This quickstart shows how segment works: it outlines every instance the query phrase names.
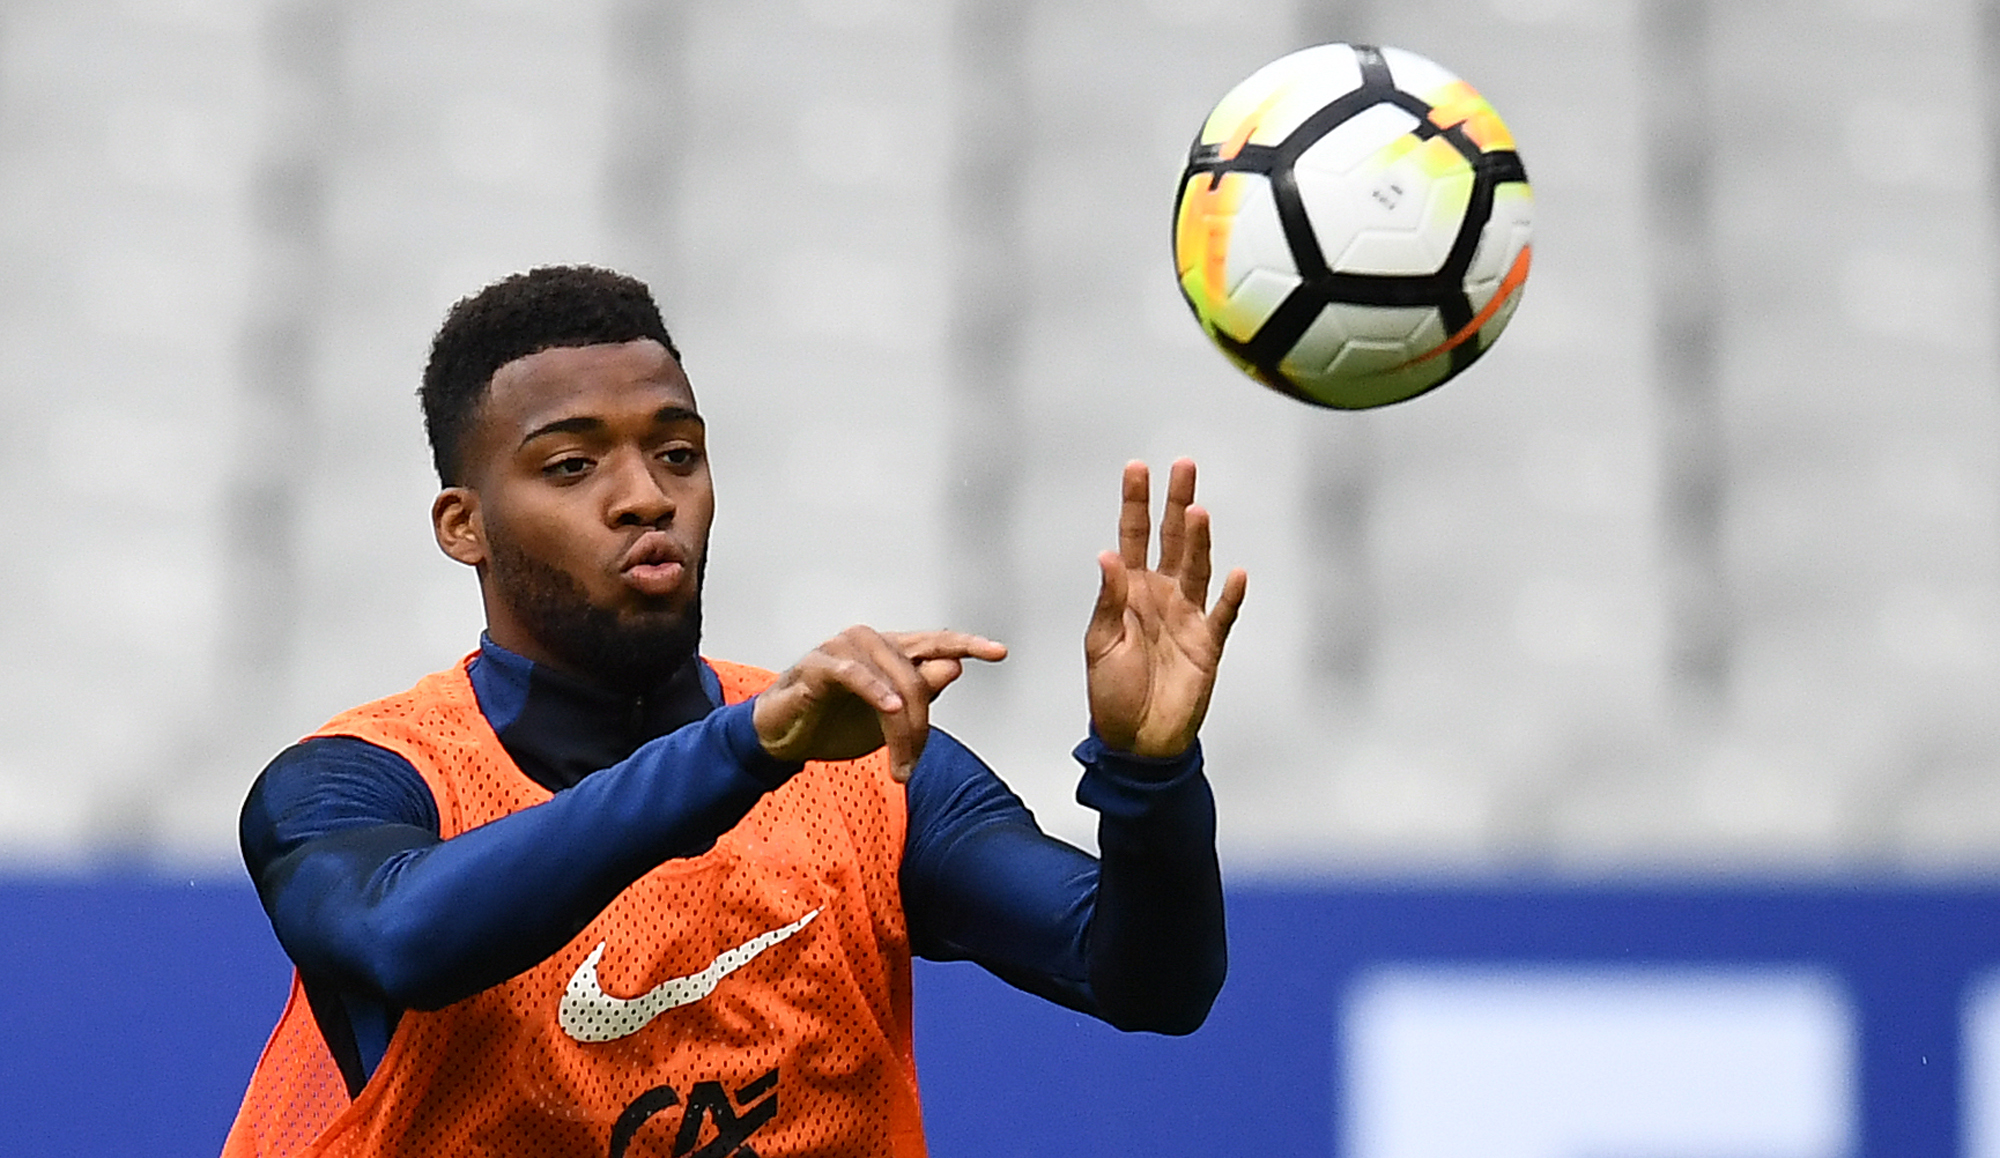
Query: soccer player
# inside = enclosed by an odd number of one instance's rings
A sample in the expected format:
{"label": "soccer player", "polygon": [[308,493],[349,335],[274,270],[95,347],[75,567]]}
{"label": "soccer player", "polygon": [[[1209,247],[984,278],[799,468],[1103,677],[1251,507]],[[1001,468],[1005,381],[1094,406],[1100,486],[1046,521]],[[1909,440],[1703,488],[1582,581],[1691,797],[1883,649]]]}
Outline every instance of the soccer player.
{"label": "soccer player", "polygon": [[963,632],[844,630],[777,675],[698,655],[702,582],[713,503],[702,416],[654,301],[639,281],[591,267],[549,267],[510,277],[455,305],[436,335],[420,393],[441,489],[431,509],[439,547],[477,572],[488,627],[474,655],[406,691],[344,713],[272,761],[250,791],[240,820],[244,857],[279,940],[297,967],[291,998],[253,1075],[225,1155],[570,1156],[910,1156],[924,1153],[911,1039],[910,956],[974,960],[1017,987],[1127,1029],[1186,1034],[1202,1023],[1225,975],[1224,927],[1211,798],[1196,739],[1246,577],[1231,571],[1211,607],[1209,516],[1193,502],[1194,464],[1173,464],[1153,567],[1147,468],[1125,468],[1116,551],[1100,555],[1101,591],[1084,633],[1090,721],[1078,799],[1100,813],[1100,860],[1043,834],[1020,802],[974,754],[927,722],[929,704],[973,661],[1002,660],[1001,644]]}

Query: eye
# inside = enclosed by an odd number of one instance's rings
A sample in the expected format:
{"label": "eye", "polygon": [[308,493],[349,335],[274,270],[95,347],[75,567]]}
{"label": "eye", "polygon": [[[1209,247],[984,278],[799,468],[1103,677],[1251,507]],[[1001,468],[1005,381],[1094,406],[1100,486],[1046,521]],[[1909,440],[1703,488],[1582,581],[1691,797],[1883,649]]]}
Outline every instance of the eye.
{"label": "eye", "polygon": [[678,445],[663,450],[660,454],[661,459],[672,467],[684,469],[693,467],[701,460],[702,454],[701,449],[688,445]]}
{"label": "eye", "polygon": [[558,459],[544,466],[542,470],[544,476],[560,480],[579,478],[588,472],[593,464],[591,460],[583,456],[569,455]]}

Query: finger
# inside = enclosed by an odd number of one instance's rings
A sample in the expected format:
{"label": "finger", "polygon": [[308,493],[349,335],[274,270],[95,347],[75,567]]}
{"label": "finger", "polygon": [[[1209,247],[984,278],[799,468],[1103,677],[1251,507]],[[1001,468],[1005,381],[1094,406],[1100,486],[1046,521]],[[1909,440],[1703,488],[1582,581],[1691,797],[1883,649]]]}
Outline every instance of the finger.
{"label": "finger", "polygon": [[899,705],[893,708],[878,708],[878,715],[893,774],[900,780],[906,780],[921,750],[928,731],[928,707],[932,691],[919,675],[916,667],[891,640],[870,629],[854,628],[843,635],[859,652],[862,662],[871,667],[895,687]]}
{"label": "finger", "polygon": [[1247,574],[1242,568],[1231,570],[1225,578],[1224,584],[1215,606],[1207,617],[1207,623],[1218,646],[1225,642],[1238,616],[1247,588]]}
{"label": "finger", "polygon": [[866,661],[850,640],[844,636],[829,641],[802,659],[772,691],[782,689],[802,703],[823,703],[843,692],[853,696],[875,711],[896,711],[902,707],[901,698],[894,683],[875,665]]}
{"label": "finger", "polygon": [[1004,644],[979,635],[949,630],[883,633],[910,661],[949,658],[956,659],[971,658],[997,663],[1009,653]]}
{"label": "finger", "polygon": [[1128,598],[1129,577],[1124,560],[1116,553],[1104,550],[1098,557],[1101,575],[1100,591],[1085,633],[1086,656],[1099,654],[1122,635]]}
{"label": "finger", "polygon": [[1150,534],[1149,495],[1149,471],[1145,463],[1135,460],[1125,466],[1122,478],[1122,498],[1119,522],[1119,553],[1126,567],[1133,570],[1143,570],[1146,565]]}
{"label": "finger", "polygon": [[1169,577],[1179,574],[1183,566],[1186,547],[1186,516],[1195,492],[1195,465],[1191,459],[1180,458],[1171,465],[1165,505],[1160,525],[1160,552],[1158,570]]}
{"label": "finger", "polygon": [[929,690],[930,695],[933,699],[959,678],[963,671],[963,662],[955,658],[939,658],[917,661],[915,665],[919,677]]}
{"label": "finger", "polygon": [[1211,526],[1209,514],[1203,507],[1193,506],[1187,509],[1188,537],[1186,564],[1180,576],[1180,583],[1182,594],[1198,608],[1205,607],[1212,574],[1211,551]]}
{"label": "finger", "polygon": [[897,712],[906,709],[912,700],[928,702],[928,690],[917,676],[915,665],[895,637],[863,626],[857,626],[843,633],[842,640],[853,648],[857,659],[891,686],[902,705],[886,709]]}

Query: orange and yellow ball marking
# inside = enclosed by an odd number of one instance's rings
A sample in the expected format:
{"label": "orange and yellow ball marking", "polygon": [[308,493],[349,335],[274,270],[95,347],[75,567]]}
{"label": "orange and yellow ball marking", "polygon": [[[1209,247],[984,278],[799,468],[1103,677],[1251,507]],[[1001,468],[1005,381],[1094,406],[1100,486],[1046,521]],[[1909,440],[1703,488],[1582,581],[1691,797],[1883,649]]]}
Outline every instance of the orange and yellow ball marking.
{"label": "orange and yellow ball marking", "polygon": [[1515,144],[1510,131],[1487,100],[1464,81],[1455,81],[1425,98],[1433,107],[1428,119],[1440,130],[1463,124],[1464,133],[1484,152],[1515,149]]}
{"label": "orange and yellow ball marking", "polygon": [[1443,355],[1474,337],[1500,310],[1525,282],[1530,269],[1532,246],[1525,246],[1520,252],[1487,305],[1467,324],[1436,347],[1395,367],[1398,370],[1421,364]]}
{"label": "orange and yellow ball marking", "polygon": [[1175,248],[1183,285],[1199,286],[1204,312],[1222,304],[1228,296],[1227,261],[1230,235],[1248,178],[1230,172],[1213,181],[1206,174],[1191,177],[1182,203]]}

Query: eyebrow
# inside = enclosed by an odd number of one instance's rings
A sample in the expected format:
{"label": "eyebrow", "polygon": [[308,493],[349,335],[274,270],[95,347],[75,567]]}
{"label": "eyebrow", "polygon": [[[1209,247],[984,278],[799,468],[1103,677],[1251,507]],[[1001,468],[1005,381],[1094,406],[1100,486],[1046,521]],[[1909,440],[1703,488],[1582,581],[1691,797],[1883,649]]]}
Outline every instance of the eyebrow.
{"label": "eyebrow", "polygon": [[[589,416],[575,416],[552,421],[532,430],[521,439],[520,445],[525,446],[536,439],[553,434],[570,433],[587,434],[602,431],[608,425],[601,419]],[[653,414],[653,421],[657,426],[688,422],[705,427],[705,422],[699,413],[685,407],[669,404]]]}

